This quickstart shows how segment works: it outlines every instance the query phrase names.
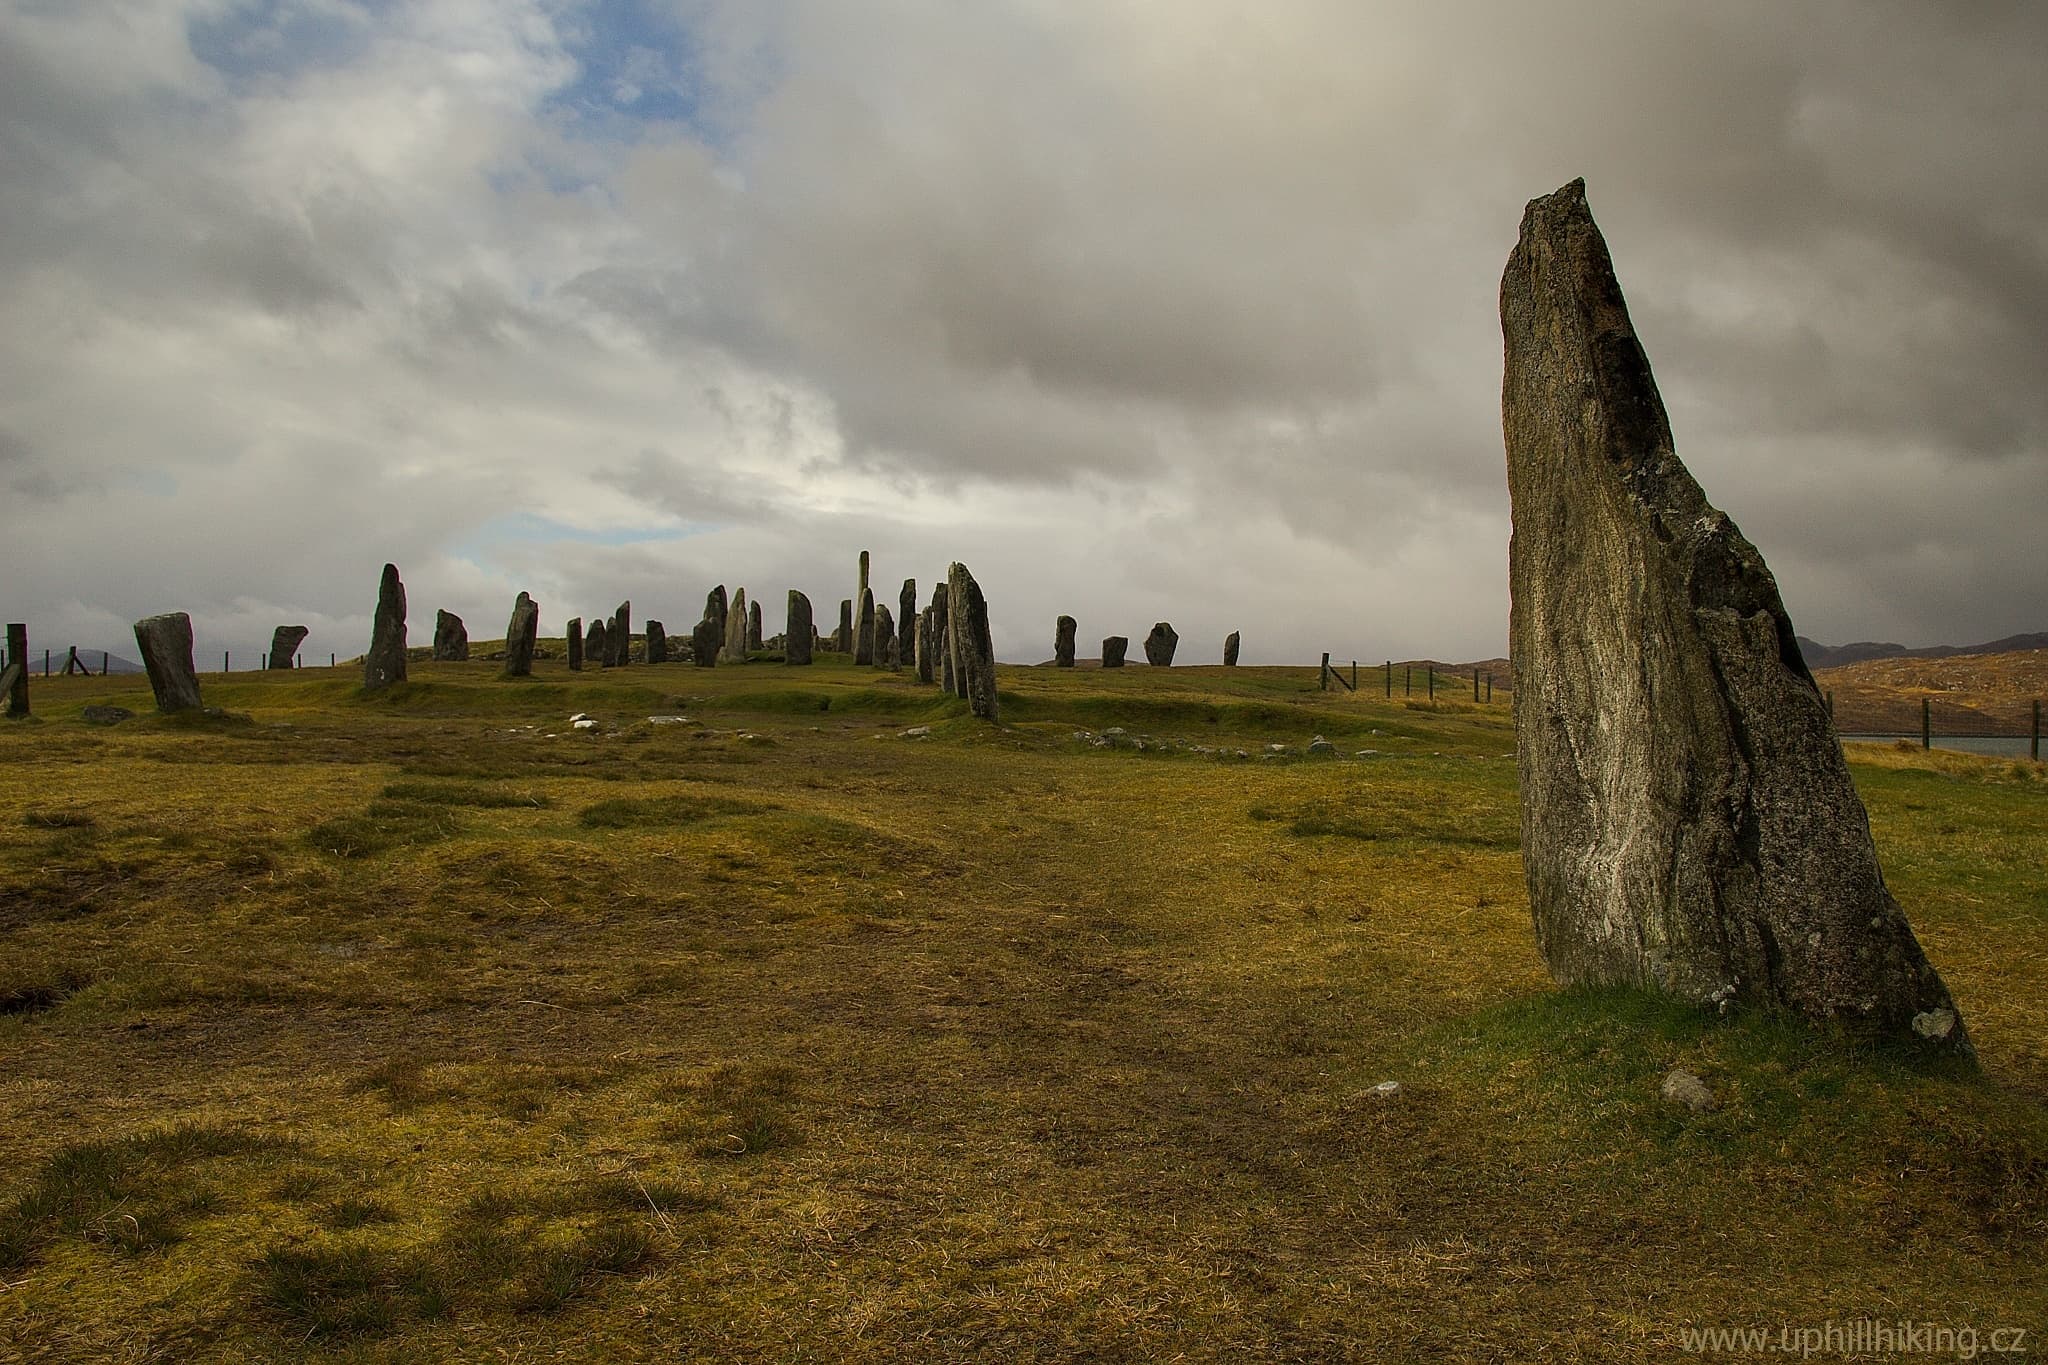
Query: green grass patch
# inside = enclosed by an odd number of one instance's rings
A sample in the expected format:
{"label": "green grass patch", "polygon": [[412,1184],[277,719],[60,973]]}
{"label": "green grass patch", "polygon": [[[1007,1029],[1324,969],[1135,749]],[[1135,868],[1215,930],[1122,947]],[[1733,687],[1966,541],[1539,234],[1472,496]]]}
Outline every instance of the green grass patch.
{"label": "green grass patch", "polygon": [[553,805],[552,799],[546,795],[527,789],[459,782],[401,781],[386,785],[380,794],[385,799],[416,804],[493,809],[546,809]]}
{"label": "green grass patch", "polygon": [[447,805],[380,798],[371,802],[361,814],[337,817],[321,822],[306,834],[306,841],[318,851],[346,859],[360,859],[401,848],[418,846],[450,838],[462,831],[462,822]]}
{"label": "green grass patch", "polygon": [[745,800],[688,795],[626,797],[604,800],[583,808],[577,815],[578,824],[587,829],[665,828],[687,825],[723,817],[763,814],[776,808],[770,805]]}

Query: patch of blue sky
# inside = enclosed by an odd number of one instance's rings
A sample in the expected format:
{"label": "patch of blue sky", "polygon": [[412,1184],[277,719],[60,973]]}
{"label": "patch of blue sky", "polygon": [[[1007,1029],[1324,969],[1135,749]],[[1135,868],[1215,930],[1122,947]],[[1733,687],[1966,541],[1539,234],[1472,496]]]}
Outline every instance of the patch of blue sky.
{"label": "patch of blue sky", "polygon": [[477,528],[450,552],[454,555],[480,563],[489,561],[497,548],[514,544],[580,543],[610,547],[682,540],[717,529],[711,525],[687,523],[679,525],[582,528],[536,514],[522,513],[497,518]]}
{"label": "patch of blue sky", "polygon": [[369,49],[375,25],[402,0],[236,0],[220,13],[189,20],[186,40],[195,57],[239,83],[289,78],[306,71],[338,68],[357,60]]}
{"label": "patch of blue sky", "polygon": [[657,0],[590,0],[562,18],[560,31],[579,68],[578,77],[543,101],[542,114],[557,120],[569,135],[595,141],[630,143],[677,129],[723,156],[731,147],[734,134],[730,110],[721,107],[706,69],[706,53],[700,36],[673,6]]}

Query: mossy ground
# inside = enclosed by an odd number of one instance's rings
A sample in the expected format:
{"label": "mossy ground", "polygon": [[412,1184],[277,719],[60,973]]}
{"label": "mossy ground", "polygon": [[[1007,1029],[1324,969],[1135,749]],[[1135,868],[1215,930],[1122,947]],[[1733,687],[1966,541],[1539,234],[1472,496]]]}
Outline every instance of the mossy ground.
{"label": "mossy ground", "polygon": [[[1534,951],[1521,882],[1507,708],[1317,692],[1314,669],[1003,670],[1005,729],[906,679],[829,661],[809,669],[647,667],[503,682],[490,664],[417,666],[413,683],[367,698],[347,669],[204,680],[229,717],[84,725],[88,701],[150,708],[135,679],[37,680],[37,720],[0,735],[0,1358],[33,1360],[1638,1359],[1675,1354],[1680,1329],[1875,1318],[2048,1328],[2048,787],[2038,766],[1873,749],[1853,755],[1890,880],[1967,1014],[1985,1069],[1967,1075],[1757,1016],[1723,1021],[1633,995],[1554,992]],[[1087,748],[1072,732],[1114,726],[1216,748],[1294,747],[1273,761]],[[1724,1103],[1699,1117],[1660,1104],[1657,1081],[1674,1064],[1702,1073]],[[1372,758],[1300,759],[1312,733]]]}

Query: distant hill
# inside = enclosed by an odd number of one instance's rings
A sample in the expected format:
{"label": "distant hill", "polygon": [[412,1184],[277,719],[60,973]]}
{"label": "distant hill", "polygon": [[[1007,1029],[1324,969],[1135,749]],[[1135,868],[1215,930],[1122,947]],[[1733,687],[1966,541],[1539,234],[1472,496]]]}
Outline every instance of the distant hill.
{"label": "distant hill", "polygon": [[1819,669],[1889,658],[1945,658],[1959,656],[1991,655],[2048,648],[2048,633],[2031,633],[2010,636],[1990,642],[1964,646],[1936,646],[1912,648],[1893,643],[1858,642],[1840,646],[1827,646],[1802,636],[1795,637],[1809,669]]}

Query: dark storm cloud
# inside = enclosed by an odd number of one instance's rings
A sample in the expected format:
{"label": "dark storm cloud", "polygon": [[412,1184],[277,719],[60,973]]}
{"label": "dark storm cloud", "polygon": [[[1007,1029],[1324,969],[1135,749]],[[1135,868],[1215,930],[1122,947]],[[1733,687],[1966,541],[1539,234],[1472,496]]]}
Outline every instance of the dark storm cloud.
{"label": "dark storm cloud", "polygon": [[[1084,637],[1172,618],[1191,641],[1247,627],[1246,659],[1497,651],[1506,621],[1496,286],[1524,201],[1583,174],[1671,408],[1681,454],[1769,556],[1804,632],[1935,641],[2047,628],[2031,539],[2048,484],[2048,185],[2037,148],[2048,143],[2048,14],[2025,4],[1275,4],[1096,5],[504,0],[126,0],[106,6],[0,8],[1,478],[18,498],[57,499],[52,536],[99,531],[123,553],[74,572],[31,567],[17,590],[80,631],[177,596],[209,631],[266,633],[270,613],[314,617],[352,649],[379,562],[400,560],[417,597],[496,619],[519,587],[584,610],[626,589],[680,621],[714,581],[803,587],[829,612],[858,547],[926,581],[964,553],[997,606],[999,647],[1035,659],[1054,615],[1085,603]],[[571,529],[559,543],[502,537],[515,508]]]}

